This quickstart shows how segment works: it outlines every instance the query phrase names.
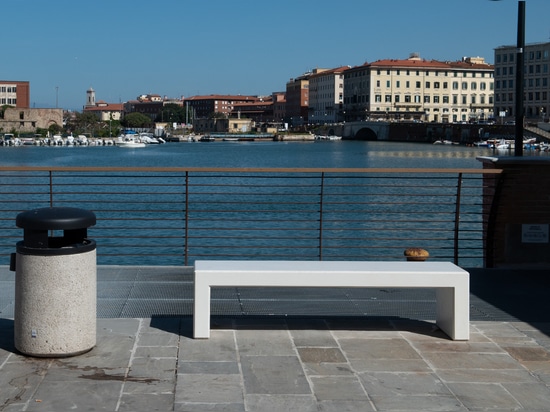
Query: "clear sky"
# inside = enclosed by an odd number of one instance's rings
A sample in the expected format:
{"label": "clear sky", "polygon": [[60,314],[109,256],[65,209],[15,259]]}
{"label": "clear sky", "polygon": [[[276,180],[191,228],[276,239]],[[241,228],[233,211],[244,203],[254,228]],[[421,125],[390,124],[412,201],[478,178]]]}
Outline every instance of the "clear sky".
{"label": "clear sky", "polygon": [[[85,103],[87,88],[94,87],[96,99],[116,103],[134,99],[141,94],[153,93],[171,97],[218,94],[268,95],[275,91],[284,91],[288,80],[314,68],[331,68],[347,65],[353,66],[386,58],[405,59],[414,51],[425,59],[458,60],[465,56],[482,56],[490,63],[494,63],[494,48],[503,45],[515,45],[517,40],[517,20],[518,0],[314,0],[155,0],[0,0],[2,39],[0,65],[0,80],[31,81],[31,107],[56,107],[80,111]],[[526,0],[526,43],[550,42],[550,0]]]}

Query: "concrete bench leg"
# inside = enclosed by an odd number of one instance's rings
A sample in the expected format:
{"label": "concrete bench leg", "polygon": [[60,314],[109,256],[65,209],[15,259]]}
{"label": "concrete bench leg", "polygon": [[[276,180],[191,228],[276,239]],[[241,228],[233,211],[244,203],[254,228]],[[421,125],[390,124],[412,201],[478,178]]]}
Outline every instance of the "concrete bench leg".
{"label": "concrete bench leg", "polygon": [[211,287],[205,282],[195,277],[194,302],[193,327],[193,334],[194,338],[201,338],[208,339],[210,336],[210,307]]}
{"label": "concrete bench leg", "polygon": [[469,294],[468,287],[456,287],[454,288],[437,288],[436,292],[437,306],[437,317],[436,322],[440,329],[446,333],[453,340],[469,340]]}

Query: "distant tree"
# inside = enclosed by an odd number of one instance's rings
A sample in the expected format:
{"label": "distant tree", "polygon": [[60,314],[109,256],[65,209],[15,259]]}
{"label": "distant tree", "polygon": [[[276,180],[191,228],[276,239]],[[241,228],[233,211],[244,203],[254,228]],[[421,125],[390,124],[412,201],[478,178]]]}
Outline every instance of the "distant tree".
{"label": "distant tree", "polygon": [[89,112],[81,112],[83,113],[76,112],[74,117],[69,120],[66,126],[66,131],[75,134],[81,134],[88,133],[94,135],[95,131],[101,129],[101,122],[98,118],[96,114]]}
{"label": "distant tree", "polygon": [[122,126],[130,128],[138,128],[151,127],[152,123],[151,119],[146,115],[139,113],[136,112],[127,114],[121,122]]}
{"label": "distant tree", "polygon": [[159,122],[176,123],[184,123],[191,119],[190,113],[186,115],[186,108],[176,104],[171,103],[165,105],[156,117],[155,121]]}
{"label": "distant tree", "polygon": [[210,114],[209,118],[227,118],[227,115],[225,113],[219,112],[214,112]]}

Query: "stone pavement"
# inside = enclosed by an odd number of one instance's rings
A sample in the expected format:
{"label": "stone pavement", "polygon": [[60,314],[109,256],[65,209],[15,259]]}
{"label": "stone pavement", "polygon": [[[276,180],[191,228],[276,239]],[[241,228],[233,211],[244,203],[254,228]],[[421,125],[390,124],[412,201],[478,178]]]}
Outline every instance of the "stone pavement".
{"label": "stone pavement", "polygon": [[13,321],[0,318],[0,411],[57,411],[74,410],[145,411],[157,410],[198,411],[387,411],[550,410],[550,324],[531,325],[518,322],[476,322],[471,325],[471,340],[467,342],[451,341],[430,323],[410,320],[387,320],[381,321],[306,319],[219,319],[209,340],[195,340],[190,337],[192,322],[188,316],[172,318],[98,319],[98,345],[86,354],[70,358],[42,359],[25,357],[15,352],[12,336]]}
{"label": "stone pavement", "polygon": [[[471,336],[468,342],[452,341],[428,319],[413,319],[402,314],[398,316],[297,316],[235,315],[213,317],[211,339],[193,340],[191,315],[99,318],[97,325],[97,345],[88,353],[75,357],[44,359],[22,356],[13,348],[13,321],[9,315],[9,296],[0,299],[0,411],[54,411],[74,410],[142,411],[161,410],[194,411],[507,411],[515,410],[550,411],[550,319],[548,310],[548,283],[545,272],[531,276],[522,272],[520,277],[501,272],[485,273],[484,282],[473,278]],[[161,284],[151,283],[149,299]],[[5,288],[11,284],[0,275],[0,287]],[[107,305],[109,301],[99,298],[98,306]],[[159,300],[166,304],[166,296],[158,296]],[[496,288],[493,276],[501,280]],[[392,309],[404,303],[396,300]]]}

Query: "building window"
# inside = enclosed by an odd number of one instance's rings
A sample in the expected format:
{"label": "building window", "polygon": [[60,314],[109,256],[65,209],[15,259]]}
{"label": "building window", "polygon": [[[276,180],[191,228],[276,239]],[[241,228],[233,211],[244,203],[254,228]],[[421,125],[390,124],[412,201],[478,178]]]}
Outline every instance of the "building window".
{"label": "building window", "polygon": [[411,101],[411,97],[410,95],[406,95],[405,97],[405,101],[406,103],[410,103]]}
{"label": "building window", "polygon": [[434,82],[434,87],[435,89],[439,89],[440,87],[440,82]]}
{"label": "building window", "polygon": [[462,82],[462,90],[467,90],[468,88],[467,82]]}
{"label": "building window", "polygon": [[391,99],[391,95],[385,95],[385,102],[389,102],[393,101]]}
{"label": "building window", "polygon": [[430,82],[426,82],[426,86],[425,86],[427,89],[430,88]]}
{"label": "building window", "polygon": [[416,81],[416,88],[419,88],[417,89],[421,88],[421,82],[420,81]]}

